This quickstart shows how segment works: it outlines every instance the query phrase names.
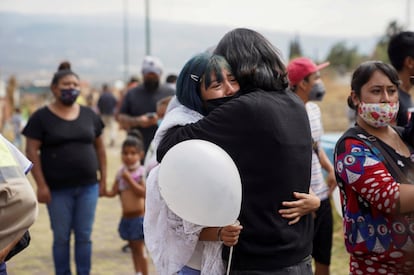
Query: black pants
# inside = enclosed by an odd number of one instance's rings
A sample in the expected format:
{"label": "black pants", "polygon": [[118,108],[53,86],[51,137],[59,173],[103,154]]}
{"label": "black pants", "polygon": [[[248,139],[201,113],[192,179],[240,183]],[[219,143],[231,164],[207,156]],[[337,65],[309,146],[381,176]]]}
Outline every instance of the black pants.
{"label": "black pants", "polygon": [[230,275],[311,275],[313,274],[312,269],[311,256],[308,256],[305,258],[299,263],[295,265],[290,266],[275,270],[265,270],[267,271],[259,270],[248,270],[238,271],[240,270],[230,271]]}

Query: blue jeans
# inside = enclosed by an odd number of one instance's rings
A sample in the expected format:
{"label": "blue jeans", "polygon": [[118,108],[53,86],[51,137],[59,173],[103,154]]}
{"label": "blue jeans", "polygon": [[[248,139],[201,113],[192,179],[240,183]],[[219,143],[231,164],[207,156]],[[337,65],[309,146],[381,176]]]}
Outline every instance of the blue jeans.
{"label": "blue jeans", "polygon": [[201,273],[201,271],[200,270],[196,270],[187,266],[184,266],[178,273],[178,275],[200,275]]}
{"label": "blue jeans", "polygon": [[73,229],[75,240],[75,258],[77,275],[90,275],[92,247],[91,236],[97,202],[99,195],[99,184],[91,184],[77,187],[51,191],[52,200],[47,206],[50,218],[51,226],[53,233],[53,256],[56,275],[71,275],[70,264],[70,236]]}
{"label": "blue jeans", "polygon": [[6,263],[4,262],[0,262],[0,275],[7,275]]}

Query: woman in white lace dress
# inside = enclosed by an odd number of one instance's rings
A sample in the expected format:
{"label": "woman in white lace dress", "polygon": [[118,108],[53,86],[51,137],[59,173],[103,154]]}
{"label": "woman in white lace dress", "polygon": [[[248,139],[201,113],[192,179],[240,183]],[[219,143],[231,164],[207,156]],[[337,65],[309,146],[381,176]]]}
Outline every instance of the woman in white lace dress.
{"label": "woman in white lace dress", "polygon": [[[151,171],[147,181],[147,187],[146,212],[144,220],[144,231],[146,244],[158,273],[163,274],[224,274],[224,267],[221,258],[221,244],[232,246],[236,244],[242,227],[241,225],[231,225],[224,227],[204,227],[187,222],[176,215],[169,209],[159,193],[158,184],[158,166]],[[172,127],[197,121],[208,112],[208,107],[204,102],[210,99],[228,97],[236,93],[240,88],[224,58],[207,54],[199,54],[188,61],[182,70],[177,81],[177,97],[172,100],[166,115],[155,136],[154,140],[156,144],[161,140],[165,133]]]}

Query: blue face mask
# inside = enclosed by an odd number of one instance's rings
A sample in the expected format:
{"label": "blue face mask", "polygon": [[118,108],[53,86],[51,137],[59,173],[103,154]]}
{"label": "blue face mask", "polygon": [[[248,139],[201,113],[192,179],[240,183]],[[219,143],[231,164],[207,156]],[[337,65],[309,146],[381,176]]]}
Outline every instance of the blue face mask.
{"label": "blue face mask", "polygon": [[158,128],[161,124],[163,119],[158,119],[157,122]]}
{"label": "blue face mask", "polygon": [[61,103],[67,106],[70,106],[74,104],[76,100],[80,93],[80,91],[76,89],[61,89],[60,91],[60,95],[59,100],[60,98]]}

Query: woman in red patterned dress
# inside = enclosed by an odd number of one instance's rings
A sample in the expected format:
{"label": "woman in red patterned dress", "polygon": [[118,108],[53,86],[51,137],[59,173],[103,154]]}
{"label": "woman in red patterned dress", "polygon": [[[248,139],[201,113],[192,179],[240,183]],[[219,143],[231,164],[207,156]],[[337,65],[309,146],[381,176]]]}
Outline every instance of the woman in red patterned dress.
{"label": "woman in red patterned dress", "polygon": [[414,274],[414,220],[412,215],[414,208],[414,177],[413,171],[414,151],[412,147],[404,142],[402,138],[402,129],[392,126],[398,111],[398,89],[399,81],[397,72],[389,65],[378,61],[368,61],[360,65],[353,74],[351,85],[351,94],[348,100],[348,105],[357,111],[356,126],[349,129],[339,140],[335,149],[335,166],[336,174],[341,193],[345,244],[350,256],[350,274]]}

